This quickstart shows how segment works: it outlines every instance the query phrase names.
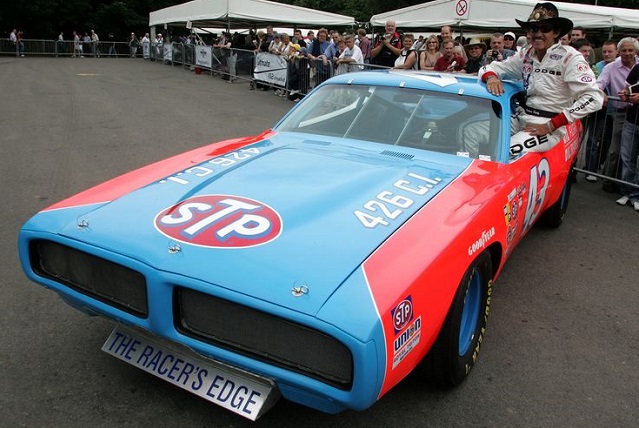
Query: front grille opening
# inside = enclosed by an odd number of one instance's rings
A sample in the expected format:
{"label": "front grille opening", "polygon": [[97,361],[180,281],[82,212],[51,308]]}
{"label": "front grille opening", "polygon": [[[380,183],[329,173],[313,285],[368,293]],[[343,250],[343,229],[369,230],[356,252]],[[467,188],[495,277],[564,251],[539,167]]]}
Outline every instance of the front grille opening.
{"label": "front grille opening", "polygon": [[176,327],[180,332],[208,343],[303,374],[343,390],[348,390],[352,387],[353,368],[352,355],[347,347],[329,335],[269,314],[190,289],[177,287],[174,296],[174,306]]}
{"label": "front grille opening", "polygon": [[124,266],[55,242],[43,240],[38,240],[30,242],[30,260],[31,266],[35,273],[41,276],[65,285],[81,293],[139,317],[145,318],[148,314],[146,283],[144,276],[138,272]]}

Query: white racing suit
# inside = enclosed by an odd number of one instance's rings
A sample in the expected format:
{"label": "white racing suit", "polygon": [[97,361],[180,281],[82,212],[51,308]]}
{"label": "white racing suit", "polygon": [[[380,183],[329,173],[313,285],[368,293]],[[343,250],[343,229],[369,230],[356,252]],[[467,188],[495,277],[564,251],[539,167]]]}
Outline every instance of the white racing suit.
{"label": "white racing suit", "polygon": [[565,127],[561,126],[551,133],[540,137],[533,137],[529,134],[520,130],[528,123],[542,124],[563,113],[567,122],[571,123],[601,109],[603,104],[603,93],[597,86],[594,74],[585,58],[574,48],[557,43],[549,48],[541,62],[533,48],[523,49],[503,62],[494,62],[481,68],[478,75],[479,79],[487,72],[493,72],[502,80],[522,80],[526,91],[526,105],[521,107],[517,116],[513,119],[511,145],[511,154],[515,155],[527,151],[545,151],[555,146],[565,135]]}

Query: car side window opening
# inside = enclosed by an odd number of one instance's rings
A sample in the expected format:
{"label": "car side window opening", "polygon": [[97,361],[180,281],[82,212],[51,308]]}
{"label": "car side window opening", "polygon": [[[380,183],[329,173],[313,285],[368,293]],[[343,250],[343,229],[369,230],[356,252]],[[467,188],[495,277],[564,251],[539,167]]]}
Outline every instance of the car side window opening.
{"label": "car side window opening", "polygon": [[320,88],[310,100],[297,108],[276,127],[277,131],[299,132],[361,140],[439,152],[468,157],[489,160],[499,160],[501,132],[500,128],[502,111],[499,103],[490,99],[407,88],[361,85],[327,85]]}

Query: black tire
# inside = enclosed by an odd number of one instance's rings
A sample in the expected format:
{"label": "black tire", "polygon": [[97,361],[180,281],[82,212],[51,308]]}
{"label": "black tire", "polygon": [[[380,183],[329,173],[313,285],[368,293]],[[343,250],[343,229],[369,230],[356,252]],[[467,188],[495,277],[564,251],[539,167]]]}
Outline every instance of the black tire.
{"label": "black tire", "polygon": [[492,287],[492,262],[488,252],[483,252],[475,259],[466,272],[457,290],[443,326],[432,348],[422,363],[426,375],[429,380],[441,386],[448,387],[456,386],[463,382],[475,364],[483,339],[490,307]]}
{"label": "black tire", "polygon": [[563,188],[560,198],[543,213],[540,223],[551,228],[558,228],[563,223],[566,213],[569,201],[572,182],[572,172],[569,173]]}

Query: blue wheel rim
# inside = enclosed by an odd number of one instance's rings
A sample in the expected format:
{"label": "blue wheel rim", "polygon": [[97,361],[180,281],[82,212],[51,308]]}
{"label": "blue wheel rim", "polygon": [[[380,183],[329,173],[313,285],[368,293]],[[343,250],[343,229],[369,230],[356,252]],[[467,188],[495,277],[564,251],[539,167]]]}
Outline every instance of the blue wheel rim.
{"label": "blue wheel rim", "polygon": [[459,356],[463,356],[467,353],[471,346],[475,337],[477,328],[479,321],[479,315],[481,304],[482,278],[479,269],[475,268],[472,273],[469,282],[468,290],[464,300],[460,325],[459,340]]}

